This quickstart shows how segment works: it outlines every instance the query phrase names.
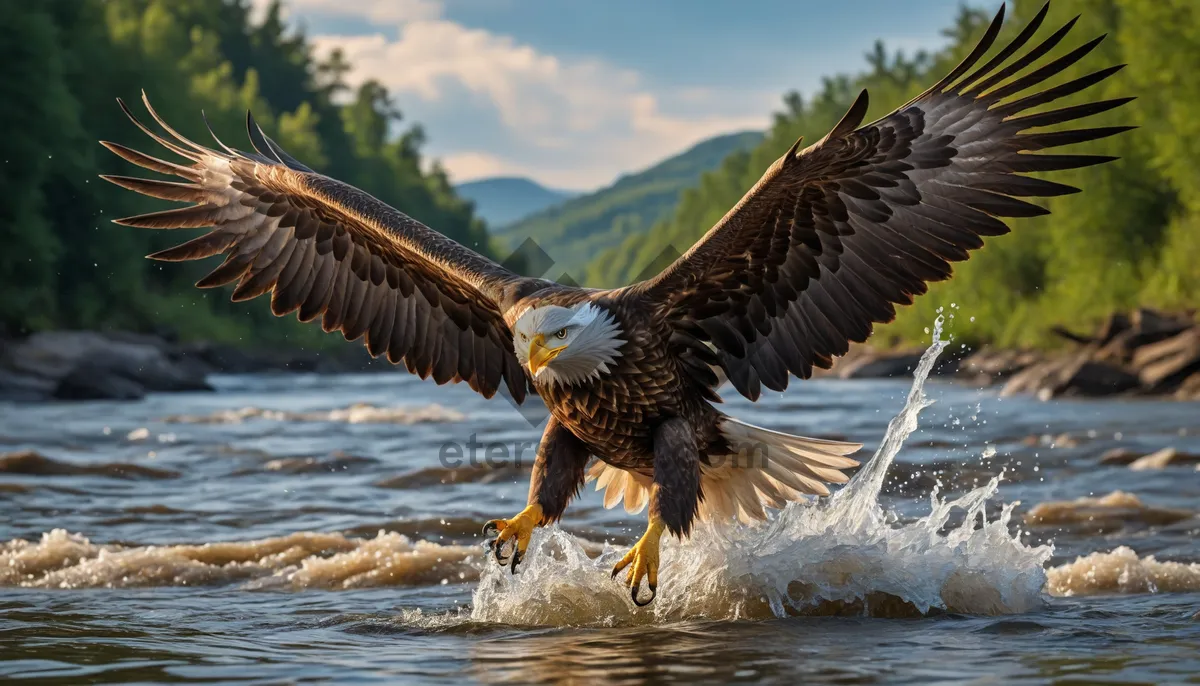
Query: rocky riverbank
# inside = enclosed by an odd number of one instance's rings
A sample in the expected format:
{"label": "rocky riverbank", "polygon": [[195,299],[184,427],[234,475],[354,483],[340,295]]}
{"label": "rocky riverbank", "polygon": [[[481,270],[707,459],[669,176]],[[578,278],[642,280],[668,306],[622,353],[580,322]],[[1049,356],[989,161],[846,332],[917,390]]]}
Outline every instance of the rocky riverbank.
{"label": "rocky riverbank", "polygon": [[[1191,314],[1169,314],[1140,308],[1130,313],[1114,313],[1091,336],[1057,328],[1053,332],[1068,343],[1064,349],[1051,351],[999,349],[985,346],[942,361],[933,373],[978,386],[1000,386],[1002,395],[1030,393],[1044,399],[1062,396],[1151,396],[1200,401],[1200,326]],[[920,356],[921,350],[876,350],[863,346],[844,357],[826,374],[842,378],[876,378],[909,375]]]}
{"label": "rocky riverbank", "polygon": [[103,333],[88,331],[46,331],[18,340],[0,340],[0,400],[30,401],[107,399],[136,400],[151,392],[211,391],[207,378],[213,373],[306,372],[329,373],[391,368],[385,361],[372,360],[360,346],[341,346],[334,353],[296,350],[250,350],[231,345],[207,342],[182,343],[161,336],[115,332]]}
{"label": "rocky riverbank", "polygon": [[[299,372],[328,373],[394,369],[385,359],[371,359],[360,345],[334,346],[333,351],[251,350],[218,343],[182,343],[154,335],[76,331],[41,332],[21,340],[0,340],[0,400],[139,399],[149,392],[210,390],[206,377],[215,373]],[[1092,336],[1059,329],[1054,332],[1068,342],[1064,349],[1053,351],[999,349],[988,347],[946,355],[932,373],[978,386],[1001,386],[1001,394],[1033,393],[1039,397],[1132,395],[1200,400],[1200,326],[1192,316],[1141,310],[1111,315]],[[909,376],[923,350],[876,350],[868,346],[856,346],[823,375],[844,378],[880,378]]]}

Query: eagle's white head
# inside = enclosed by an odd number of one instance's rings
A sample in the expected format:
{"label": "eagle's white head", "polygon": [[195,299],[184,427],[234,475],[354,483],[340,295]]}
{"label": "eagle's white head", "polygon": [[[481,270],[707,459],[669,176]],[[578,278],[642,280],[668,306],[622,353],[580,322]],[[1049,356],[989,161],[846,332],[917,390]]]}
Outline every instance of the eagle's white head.
{"label": "eagle's white head", "polygon": [[573,385],[597,378],[606,373],[620,354],[619,349],[625,341],[621,337],[622,333],[613,315],[605,309],[590,302],[583,302],[570,307],[548,305],[531,307],[522,313],[513,326],[515,352],[520,362],[527,367],[535,379],[561,385]]}

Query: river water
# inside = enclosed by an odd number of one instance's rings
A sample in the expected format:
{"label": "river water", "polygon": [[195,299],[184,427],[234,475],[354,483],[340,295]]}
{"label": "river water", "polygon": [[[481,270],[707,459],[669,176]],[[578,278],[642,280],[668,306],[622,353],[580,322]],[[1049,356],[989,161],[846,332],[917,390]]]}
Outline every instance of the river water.
{"label": "river water", "polygon": [[1194,462],[1143,470],[1098,460],[1107,450],[1200,452],[1200,404],[1145,400],[1034,400],[922,378],[914,380],[809,380],[752,405],[726,388],[727,413],[784,432],[862,441],[864,465],[848,486],[821,502],[789,506],[765,526],[698,530],[687,543],[665,542],[658,600],[637,610],[607,571],[644,528],[644,517],[607,509],[589,484],[558,527],[539,532],[517,577],[491,563],[481,548],[483,522],[522,509],[540,413],[480,398],[464,387],[437,387],[404,374],[236,376],[214,378],[217,393],[158,395],[136,403],[0,405],[0,676],[49,683],[112,682],[652,682],[667,681],[845,683],[1200,683],[1200,470]]}

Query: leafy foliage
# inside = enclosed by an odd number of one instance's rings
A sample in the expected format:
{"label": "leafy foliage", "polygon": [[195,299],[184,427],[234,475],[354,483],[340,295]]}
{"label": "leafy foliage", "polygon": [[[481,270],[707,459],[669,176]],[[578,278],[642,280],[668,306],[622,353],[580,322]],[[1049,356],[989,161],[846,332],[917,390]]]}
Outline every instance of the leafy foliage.
{"label": "leafy foliage", "polygon": [[[1141,305],[1179,308],[1196,306],[1200,297],[1200,174],[1194,161],[1200,153],[1200,78],[1193,67],[1200,59],[1200,8],[1188,0],[1148,3],[1132,0],[1055,0],[1046,24],[1059,26],[1076,14],[1082,15],[1071,36],[1046,59],[1050,59],[1103,32],[1111,35],[1095,52],[1058,78],[1065,81],[1113,64],[1128,62],[1131,66],[1094,88],[1047,107],[1056,108],[1091,100],[1132,95],[1140,99],[1125,107],[1087,120],[1089,126],[1141,123],[1137,131],[1076,147],[1068,152],[1120,155],[1118,162],[1054,175],[1056,180],[1082,188],[1082,193],[1049,199],[1050,217],[1014,220],[1012,234],[989,240],[986,247],[958,266],[953,280],[937,284],[879,332],[884,341],[920,341],[939,309],[954,303],[960,308],[955,328],[961,339],[1006,344],[1047,344],[1051,324],[1087,329],[1111,311]],[[939,79],[972,48],[991,16],[966,6],[945,33],[950,45],[936,54],[890,54],[881,43],[867,56],[868,69],[859,74],[831,76],[810,100],[790,93],[763,143],[748,153],[734,154],[683,194],[673,214],[645,232],[631,234],[622,244],[598,256],[588,268],[588,286],[615,286],[632,281],[656,259],[684,252],[753,186],[763,171],[801,135],[815,142],[835,124],[862,88],[869,89],[872,106],[868,119],[883,115]],[[1006,32],[1014,33],[1041,8],[1044,0],[1016,0]]]}
{"label": "leafy foliage", "polygon": [[115,95],[135,103],[144,88],[160,113],[195,141],[207,138],[200,111],[228,143],[243,148],[246,108],[289,151],[313,168],[356,185],[462,243],[487,251],[489,236],[469,204],[456,196],[442,170],[422,171],[420,150],[425,135],[415,126],[393,137],[401,116],[383,86],[369,81],[351,93],[342,79],[348,68],[340,53],[318,64],[304,35],[286,31],[276,2],[258,23],[251,21],[249,0],[44,0],[0,3],[0,59],[7,71],[0,83],[0,124],[8,134],[0,138],[0,239],[6,247],[0,254],[0,328],[16,332],[52,327],[171,329],[182,335],[262,343],[287,339],[300,343],[332,341],[315,327],[273,318],[262,303],[230,304],[226,293],[196,291],[190,284],[215,265],[163,265],[142,259],[145,254],[180,241],[151,232],[115,226],[107,220],[164,207],[97,179],[99,173],[128,174],[132,168],[97,145],[101,138],[144,149],[150,143],[128,121],[113,102]]}

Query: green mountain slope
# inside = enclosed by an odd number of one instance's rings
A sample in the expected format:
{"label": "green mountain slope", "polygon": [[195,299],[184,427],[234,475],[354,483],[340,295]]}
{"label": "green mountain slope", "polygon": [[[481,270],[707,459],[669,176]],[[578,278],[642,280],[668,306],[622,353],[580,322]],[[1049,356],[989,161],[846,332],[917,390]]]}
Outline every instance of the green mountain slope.
{"label": "green mountain slope", "polygon": [[497,177],[482,179],[455,185],[454,189],[459,196],[473,202],[476,214],[484,219],[490,227],[503,226],[578,195],[574,192],[547,188],[527,178],[513,177]]}
{"label": "green mountain slope", "polygon": [[730,154],[752,148],[762,140],[760,132],[741,132],[708,139],[680,154],[641,172],[621,177],[612,185],[590,194],[575,198],[493,231],[496,240],[511,249],[532,237],[555,261],[553,278],[565,272],[577,280],[582,279],[585,266],[600,252],[618,245],[629,236],[640,233],[672,213],[684,189],[695,184],[703,173],[716,168]]}

